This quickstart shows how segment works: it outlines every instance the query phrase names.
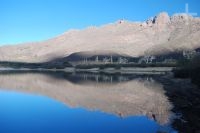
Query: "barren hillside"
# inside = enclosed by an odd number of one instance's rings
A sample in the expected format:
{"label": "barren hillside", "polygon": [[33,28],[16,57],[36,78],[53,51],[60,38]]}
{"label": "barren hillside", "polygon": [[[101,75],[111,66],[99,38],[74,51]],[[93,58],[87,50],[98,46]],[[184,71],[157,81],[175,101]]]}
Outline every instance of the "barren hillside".
{"label": "barren hillside", "polygon": [[6,46],[0,47],[0,61],[12,61],[35,62],[42,62],[52,60],[56,58],[65,57],[73,53],[87,51],[93,52],[98,51],[109,51],[120,54],[132,56],[138,56],[146,54],[152,54],[164,52],[169,51],[173,51],[179,49],[192,49],[200,47],[200,18],[194,18],[185,14],[174,15],[170,17],[167,13],[163,12],[156,16],[151,18],[144,22],[130,22],[124,20],[109,24],[98,27],[89,27],[83,30],[71,30],[61,35],[51,39],[45,41],[39,42],[27,43],[11,46]]}

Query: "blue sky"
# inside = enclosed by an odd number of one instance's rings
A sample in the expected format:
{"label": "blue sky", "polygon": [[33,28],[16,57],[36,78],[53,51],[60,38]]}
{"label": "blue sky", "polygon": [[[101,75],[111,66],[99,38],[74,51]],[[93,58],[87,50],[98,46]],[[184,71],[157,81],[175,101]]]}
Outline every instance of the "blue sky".
{"label": "blue sky", "polygon": [[85,28],[89,26],[97,26],[108,23],[116,21],[120,19],[126,19],[132,21],[143,21],[157,14],[162,11],[166,11],[171,15],[175,13],[181,13],[185,11],[185,4],[188,3],[190,12],[194,12],[200,15],[200,0],[0,0],[0,45],[9,44],[14,44],[24,42],[28,42],[45,40],[63,33],[70,29],[81,29]]}

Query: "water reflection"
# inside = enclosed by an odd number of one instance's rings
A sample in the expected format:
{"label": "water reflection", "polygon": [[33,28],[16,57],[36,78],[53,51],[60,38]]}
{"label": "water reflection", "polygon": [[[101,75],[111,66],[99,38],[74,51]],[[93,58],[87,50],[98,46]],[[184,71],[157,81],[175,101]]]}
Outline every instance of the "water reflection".
{"label": "water reflection", "polygon": [[173,131],[171,128],[163,126],[159,126],[155,121],[147,119],[147,117],[143,116],[135,116],[122,119],[118,117],[97,111],[88,111],[84,109],[80,108],[74,108],[76,109],[69,108],[65,106],[59,102],[49,98],[48,97],[32,95],[28,94],[4,91],[0,91],[0,108],[1,106],[0,115],[0,132],[3,133],[64,133],[68,132],[73,133],[125,133],[158,133],[158,131],[164,131],[169,132]]}
{"label": "water reflection", "polygon": [[154,76],[123,75],[96,74],[88,73],[75,73],[53,72],[16,72],[1,72],[0,77],[0,88],[6,88],[3,90],[8,90],[24,92],[34,94],[44,95],[57,100],[65,104],[70,107],[76,108],[77,107],[83,107],[89,110],[99,110],[107,113],[114,114],[122,118],[130,116],[146,116],[151,119],[155,120],[160,124],[167,124],[171,116],[171,111],[172,106],[165,95],[165,91],[163,90],[162,85],[156,82],[153,78]]}
{"label": "water reflection", "polygon": [[75,73],[73,74],[68,76],[67,79],[72,82],[77,83],[81,83],[91,81],[91,82],[102,83],[116,83],[132,80],[134,78],[136,78],[136,76],[132,75],[127,75],[113,74],[109,74],[101,73],[103,74],[95,73]]}

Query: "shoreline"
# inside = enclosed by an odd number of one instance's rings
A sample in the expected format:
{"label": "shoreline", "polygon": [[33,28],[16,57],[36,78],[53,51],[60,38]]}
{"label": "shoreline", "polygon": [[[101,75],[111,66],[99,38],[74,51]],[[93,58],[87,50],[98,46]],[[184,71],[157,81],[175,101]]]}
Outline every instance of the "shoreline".
{"label": "shoreline", "polygon": [[71,67],[68,67],[64,69],[50,69],[38,68],[34,69],[26,68],[0,68],[0,71],[60,71],[72,73],[75,72],[84,72],[99,73],[103,72],[104,73],[113,73],[130,74],[164,74],[168,72],[173,72],[171,71],[175,68],[173,67],[123,67],[119,69],[111,68],[113,67],[103,69],[95,68],[87,69],[83,69]]}

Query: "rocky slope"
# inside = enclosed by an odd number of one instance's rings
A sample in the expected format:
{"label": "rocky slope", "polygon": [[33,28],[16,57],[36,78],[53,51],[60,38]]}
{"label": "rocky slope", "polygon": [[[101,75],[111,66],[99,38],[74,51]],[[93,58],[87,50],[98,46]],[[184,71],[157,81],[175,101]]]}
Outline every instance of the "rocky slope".
{"label": "rocky slope", "polygon": [[45,62],[47,61],[65,57],[73,53],[79,52],[90,51],[90,53],[97,51],[99,52],[104,51],[108,51],[120,54],[132,56],[139,56],[147,54],[156,54],[170,51],[174,51],[180,49],[192,49],[200,47],[200,18],[194,18],[190,16],[183,14],[174,15],[171,17],[166,13],[164,12],[144,22],[131,22],[122,20],[115,23],[104,25],[100,27],[89,27],[83,30],[71,30],[61,35],[51,39],[45,41],[39,42],[21,44],[13,46],[6,46],[0,47],[0,61],[12,61],[35,62]]}

